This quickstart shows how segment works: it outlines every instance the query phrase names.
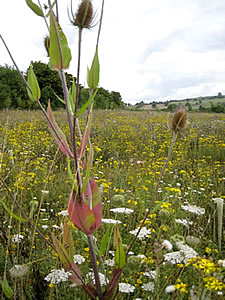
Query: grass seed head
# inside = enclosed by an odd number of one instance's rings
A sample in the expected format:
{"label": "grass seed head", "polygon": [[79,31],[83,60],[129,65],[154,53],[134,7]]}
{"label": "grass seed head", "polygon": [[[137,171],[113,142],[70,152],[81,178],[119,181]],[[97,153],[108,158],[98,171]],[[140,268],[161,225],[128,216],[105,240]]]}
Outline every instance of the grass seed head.
{"label": "grass seed head", "polygon": [[171,127],[172,131],[177,132],[183,130],[185,128],[187,121],[187,113],[184,107],[182,106],[180,106],[174,115],[171,122]]}

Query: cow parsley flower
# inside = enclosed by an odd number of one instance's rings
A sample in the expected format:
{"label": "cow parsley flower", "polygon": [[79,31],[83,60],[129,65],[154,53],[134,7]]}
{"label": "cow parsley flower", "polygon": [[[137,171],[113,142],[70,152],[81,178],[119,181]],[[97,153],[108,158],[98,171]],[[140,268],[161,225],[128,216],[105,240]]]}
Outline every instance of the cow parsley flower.
{"label": "cow parsley flower", "polygon": [[[99,277],[101,285],[106,285],[108,283],[108,279],[104,277],[106,276],[105,275],[99,272]],[[94,273],[93,272],[89,272],[86,276],[89,280],[93,280],[94,285],[95,283]]]}
{"label": "cow parsley flower", "polygon": [[162,248],[167,250],[170,251],[171,251],[173,247],[171,243],[167,240],[164,240],[162,243]]}
{"label": "cow parsley flower", "polygon": [[185,219],[175,219],[175,221],[177,224],[181,224],[187,227],[190,225],[193,225],[193,221],[189,221]]}
{"label": "cow parsley flower", "polygon": [[67,210],[62,210],[62,211],[58,213],[58,215],[67,216],[69,215]]}
{"label": "cow parsley flower", "polygon": [[175,285],[170,285],[166,287],[165,291],[168,295],[169,294],[173,292],[176,290]]}

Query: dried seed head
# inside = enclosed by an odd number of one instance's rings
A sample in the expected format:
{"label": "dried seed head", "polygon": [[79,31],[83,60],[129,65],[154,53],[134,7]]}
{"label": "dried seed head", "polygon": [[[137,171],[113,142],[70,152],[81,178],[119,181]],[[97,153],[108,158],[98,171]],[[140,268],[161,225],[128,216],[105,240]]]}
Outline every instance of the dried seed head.
{"label": "dried seed head", "polygon": [[46,36],[44,39],[44,44],[47,54],[48,58],[49,56],[49,52],[50,44],[50,40],[49,36]]}
{"label": "dried seed head", "polygon": [[91,0],[82,0],[79,6],[75,16],[75,20],[74,25],[75,25],[81,28],[90,28],[92,24],[93,20],[93,8]]}
{"label": "dried seed head", "polygon": [[177,132],[184,129],[186,125],[187,121],[187,113],[184,107],[180,106],[177,111],[174,115],[171,122],[171,129],[176,132]]}

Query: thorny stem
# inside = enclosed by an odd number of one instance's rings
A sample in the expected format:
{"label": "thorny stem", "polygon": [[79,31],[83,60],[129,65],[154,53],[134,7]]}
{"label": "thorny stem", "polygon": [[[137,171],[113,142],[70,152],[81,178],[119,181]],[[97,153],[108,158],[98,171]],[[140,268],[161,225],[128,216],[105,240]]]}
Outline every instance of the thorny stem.
{"label": "thorny stem", "polygon": [[165,171],[169,161],[170,160],[174,145],[177,137],[177,133],[173,131],[173,135],[170,147],[167,158],[164,165],[162,170],[160,174],[160,176],[153,193],[152,196],[149,206],[149,207],[141,224],[137,232],[128,248],[127,253],[126,251],[126,256],[128,256],[129,251],[130,251],[138,237],[139,234],[141,230],[144,225],[147,218],[153,206],[158,189],[163,176],[164,176]]}

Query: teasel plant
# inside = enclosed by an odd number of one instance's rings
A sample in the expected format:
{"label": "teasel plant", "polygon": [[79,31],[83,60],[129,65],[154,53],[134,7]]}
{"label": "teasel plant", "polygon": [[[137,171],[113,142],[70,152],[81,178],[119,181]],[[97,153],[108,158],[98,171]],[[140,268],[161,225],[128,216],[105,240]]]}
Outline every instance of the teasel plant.
{"label": "teasel plant", "polygon": [[[125,252],[118,224],[115,224],[113,241],[115,252],[115,264],[111,276],[104,290],[101,285],[97,263],[97,254],[104,271],[104,263],[102,258],[107,250],[110,234],[108,230],[102,238],[99,251],[93,239],[93,233],[101,226],[102,212],[102,203],[100,190],[96,182],[91,176],[91,172],[93,161],[93,150],[90,137],[94,99],[98,90],[100,70],[98,51],[104,8],[104,0],[102,0],[101,13],[98,25],[98,30],[95,51],[91,66],[87,71],[87,82],[89,89],[89,98],[83,106],[78,107],[81,58],[82,31],[94,27],[96,17],[91,0],[82,0],[74,14],[73,10],[72,1],[68,13],[71,24],[78,29],[77,77],[68,90],[64,70],[69,68],[72,56],[66,37],[59,23],[58,1],[56,0],[53,4],[48,0],[48,12],[45,13],[39,0],[38,5],[30,0],[25,0],[30,9],[38,16],[43,18],[47,28],[47,35],[43,41],[49,58],[49,67],[53,70],[57,71],[61,80],[64,95],[64,99],[59,99],[65,106],[70,135],[70,139],[68,143],[67,138],[55,120],[50,99],[46,111],[41,102],[41,93],[37,78],[31,64],[26,79],[20,71],[4,39],[0,36],[14,64],[24,81],[30,99],[37,102],[47,121],[49,129],[60,150],[66,157],[68,168],[68,176],[71,181],[71,191],[68,197],[68,212],[70,220],[80,231],[84,239],[88,242],[92,266],[94,274],[95,285],[91,282],[86,283],[84,276],[79,268],[73,260],[74,251],[72,233],[72,228],[66,220],[63,226],[63,236],[57,237],[52,232],[52,242],[46,239],[41,232],[36,231],[41,237],[57,254],[65,270],[72,273],[69,279],[84,290],[90,299],[114,299],[117,294],[121,275],[127,260],[128,254],[136,241],[141,230],[154,204],[157,192],[172,153],[177,136],[186,126],[187,116],[185,109],[180,107],[170,122],[170,128],[172,132],[172,140],[168,155],[154,190],[146,213],[137,233]],[[20,210],[22,215],[22,221],[26,221],[29,226],[33,226],[32,220],[27,216],[10,191],[3,179],[0,179],[14,202]],[[86,112],[86,121],[83,133],[79,124],[79,120]],[[7,287],[7,281],[4,286]]]}

